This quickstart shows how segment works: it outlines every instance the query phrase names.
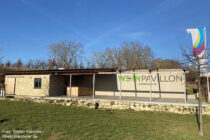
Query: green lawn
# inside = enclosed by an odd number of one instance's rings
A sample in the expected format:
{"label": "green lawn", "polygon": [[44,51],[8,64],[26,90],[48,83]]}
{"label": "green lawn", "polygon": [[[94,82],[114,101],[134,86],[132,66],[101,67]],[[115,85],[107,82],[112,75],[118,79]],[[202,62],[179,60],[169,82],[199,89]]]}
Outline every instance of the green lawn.
{"label": "green lawn", "polygon": [[61,106],[50,104],[40,104],[27,102],[5,101],[0,101],[0,124],[1,136],[3,130],[40,130],[44,132],[38,135],[39,139],[53,139],[57,137],[57,139],[81,139],[79,140],[86,139],[101,139],[99,140],[108,139],[119,140],[123,139],[127,140],[128,139],[157,139],[161,140],[165,139],[169,140],[176,139],[178,140],[185,139],[187,140],[210,139],[210,116],[203,116],[204,124],[204,137],[199,136],[197,123],[195,115],[183,115],[167,113],[157,112],[137,112],[130,110],[119,111],[115,110],[97,110],[80,107],[69,107]]}

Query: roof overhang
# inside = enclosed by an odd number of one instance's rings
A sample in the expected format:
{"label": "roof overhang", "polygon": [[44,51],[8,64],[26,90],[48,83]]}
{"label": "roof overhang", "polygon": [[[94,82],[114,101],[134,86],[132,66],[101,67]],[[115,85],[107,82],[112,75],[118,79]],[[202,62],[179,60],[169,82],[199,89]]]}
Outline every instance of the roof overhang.
{"label": "roof overhang", "polygon": [[116,72],[116,70],[114,69],[67,69],[63,70],[36,70],[20,71],[14,71],[6,72],[5,76],[6,75],[68,75],[73,74],[78,75],[93,74],[99,74],[101,72]]}
{"label": "roof overhang", "polygon": [[[133,74],[147,73],[151,71],[148,69],[144,69],[128,70],[124,70],[120,71],[115,69],[66,69],[64,70],[38,70],[20,71],[11,71],[6,73],[5,75],[71,75],[69,74],[76,75],[82,75],[99,74]],[[185,71],[182,69],[160,69],[156,70],[153,70],[150,72],[155,73],[172,73],[183,72],[187,73],[190,71]]]}

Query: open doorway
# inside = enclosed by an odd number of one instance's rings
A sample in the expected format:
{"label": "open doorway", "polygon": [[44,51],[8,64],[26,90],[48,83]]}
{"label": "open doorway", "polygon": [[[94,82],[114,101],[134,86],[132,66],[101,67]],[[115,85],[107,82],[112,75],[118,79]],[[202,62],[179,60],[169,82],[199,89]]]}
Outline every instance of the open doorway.
{"label": "open doorway", "polygon": [[[71,82],[71,96],[87,96],[92,95],[93,87],[92,89],[93,85],[92,79],[93,81],[93,76],[91,75],[72,75]],[[50,85],[49,96],[70,96],[70,75],[54,75],[50,77]]]}

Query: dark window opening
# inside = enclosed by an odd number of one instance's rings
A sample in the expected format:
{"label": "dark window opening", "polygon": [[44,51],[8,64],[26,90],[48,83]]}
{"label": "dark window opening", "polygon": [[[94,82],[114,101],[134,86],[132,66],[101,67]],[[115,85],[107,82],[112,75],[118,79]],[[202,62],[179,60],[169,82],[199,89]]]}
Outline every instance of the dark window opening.
{"label": "dark window opening", "polygon": [[35,78],[34,81],[34,88],[37,89],[41,89],[41,83],[42,79],[40,78]]}

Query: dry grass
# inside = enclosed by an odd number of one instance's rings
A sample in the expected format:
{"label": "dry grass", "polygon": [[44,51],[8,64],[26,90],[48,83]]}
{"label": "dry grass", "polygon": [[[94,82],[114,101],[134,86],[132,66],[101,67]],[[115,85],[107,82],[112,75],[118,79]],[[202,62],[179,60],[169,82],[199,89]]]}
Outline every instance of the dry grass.
{"label": "dry grass", "polygon": [[119,139],[131,139],[129,140],[137,139],[174,140],[172,139],[183,140],[197,140],[210,139],[210,116],[203,116],[204,126],[204,137],[199,136],[197,123],[195,115],[183,115],[159,112],[137,112],[130,110],[123,110],[119,111],[115,110],[96,110],[80,107],[69,107],[61,106],[50,104],[40,104],[27,102],[7,101],[0,101],[0,107],[1,105],[0,114],[0,130],[40,130],[44,132],[38,135],[39,139],[58,139],[63,140],[76,139],[85,140],[89,139],[93,140],[96,139],[105,140],[110,139],[114,140]]}

